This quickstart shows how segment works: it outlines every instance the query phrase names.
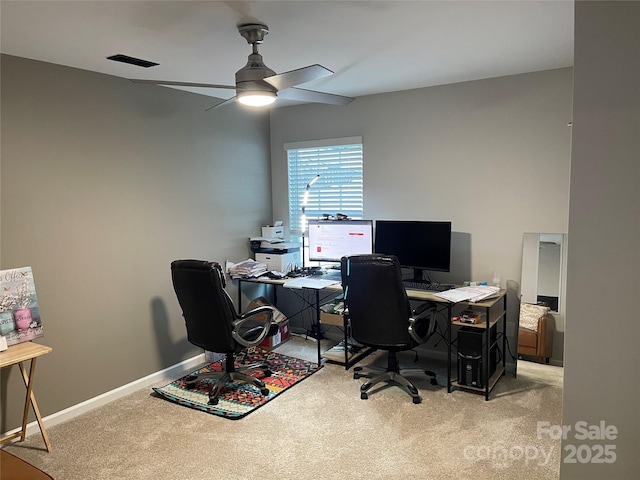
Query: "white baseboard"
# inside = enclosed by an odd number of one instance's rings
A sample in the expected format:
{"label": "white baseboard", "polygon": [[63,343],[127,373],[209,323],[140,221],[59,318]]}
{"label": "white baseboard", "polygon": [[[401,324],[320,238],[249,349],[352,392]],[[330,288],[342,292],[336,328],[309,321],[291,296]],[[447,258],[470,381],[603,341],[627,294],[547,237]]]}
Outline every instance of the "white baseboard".
{"label": "white baseboard", "polygon": [[[205,362],[205,354],[203,353],[196,356],[132,382],[70,407],[58,412],[54,413],[43,418],[43,423],[46,429],[68,420],[123,397],[143,388],[165,381],[168,382],[180,377],[192,371],[197,367]],[[27,436],[36,433],[40,433],[39,427],[36,420],[27,425]],[[2,434],[0,436],[8,435],[20,431],[20,427],[13,430]]]}

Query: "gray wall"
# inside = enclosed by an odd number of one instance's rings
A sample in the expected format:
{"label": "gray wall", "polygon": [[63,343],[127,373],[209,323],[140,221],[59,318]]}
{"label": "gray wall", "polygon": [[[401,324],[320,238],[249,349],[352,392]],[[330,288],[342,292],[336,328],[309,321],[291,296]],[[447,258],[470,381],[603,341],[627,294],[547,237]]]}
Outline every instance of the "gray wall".
{"label": "gray wall", "polygon": [[[614,463],[561,463],[561,479],[636,479],[640,470],[640,376],[637,371],[640,360],[640,322],[636,316],[640,267],[640,65],[640,2],[580,2],[575,7],[575,64],[573,133],[569,232],[565,358],[565,385],[563,399],[563,424],[572,428],[563,444],[563,459],[567,448],[585,446],[588,455],[593,445],[612,445],[617,458]],[[618,428],[616,439],[582,440],[575,438],[575,424],[580,421],[599,426],[601,421]]]}
{"label": "gray wall", "polygon": [[[453,267],[450,275],[435,273],[438,281],[491,281],[494,270],[500,274],[502,286],[512,288],[509,316],[513,324],[517,318],[524,232],[567,232],[571,132],[572,72],[570,68],[358,98],[347,107],[305,105],[274,110],[271,116],[271,141],[274,217],[287,220],[286,154],[282,147],[285,142],[362,135],[364,144],[364,217],[377,219],[451,220],[454,232]],[[512,323],[509,333],[512,353],[516,352],[515,329]],[[562,358],[561,347],[556,354]]]}
{"label": "gray wall", "polygon": [[[271,183],[269,165],[269,114],[249,114],[232,105],[204,113],[204,109],[213,103],[210,98],[165,88],[136,85],[123,79],[14,57],[2,56],[1,269],[32,265],[45,334],[41,342],[54,348],[52,353],[38,363],[36,389],[41,410],[45,416],[126,384],[202,352],[186,343],[184,324],[171,286],[169,264],[174,258],[190,258],[239,261],[248,257],[248,238],[271,219]],[[17,368],[3,369],[1,378],[2,404],[0,432],[18,427],[24,395]]]}
{"label": "gray wall", "polygon": [[[569,260],[563,423],[570,426],[581,420],[616,425],[621,433],[614,442],[618,458],[614,464],[561,464],[561,479],[635,479],[640,468],[638,344],[640,324],[635,316],[640,247],[638,165],[640,9],[638,2],[576,2],[576,50],[570,209],[566,150],[566,104],[571,104],[571,71],[563,70],[503,79],[502,88],[490,80],[358,100],[346,109],[296,107],[273,113],[274,218],[286,218],[282,141],[365,134],[367,213],[371,217],[406,212],[407,219],[425,210],[424,218],[452,218],[455,229],[472,236],[473,276],[483,276],[502,266],[502,281],[518,280],[522,232],[566,232],[569,216]],[[38,366],[38,395],[44,415],[140,377],[194,353],[186,345],[167,276],[168,261],[177,256],[242,256],[237,241],[246,237],[242,224],[272,220],[260,205],[268,196],[266,153],[258,146],[268,144],[257,138],[254,146],[234,142],[234,127],[243,128],[242,140],[264,136],[267,128],[234,112],[223,118],[199,116],[202,98],[176,92],[135,93],[121,80],[22,60],[2,58],[2,268],[33,264],[48,343],[55,352]],[[183,168],[203,174],[208,154],[223,164],[224,173],[234,173],[228,163],[246,165],[249,156],[257,162],[234,177],[262,170],[252,181],[259,198],[243,200],[207,196],[210,189],[201,185],[199,198],[187,188]],[[224,236],[197,215],[202,201],[219,204],[224,199],[226,212],[210,208],[211,220],[221,220],[231,209],[239,214],[224,218]],[[464,204],[476,206],[478,197],[500,213],[478,215],[467,214],[462,201],[470,192],[476,196]],[[168,309],[164,340],[159,342],[151,306],[157,297],[156,312]],[[418,178],[403,173],[398,158],[385,142],[400,148]],[[406,198],[439,200],[437,209],[408,206]],[[479,89],[478,111],[461,109],[474,103],[461,88]],[[105,171],[105,182],[91,181],[87,162]],[[94,150],[91,145],[105,141],[100,127],[116,142]],[[16,370],[11,371],[8,389],[20,392]],[[10,395],[12,420],[23,397]],[[6,410],[7,374],[2,375],[2,408]],[[406,184],[397,199],[388,191]],[[78,96],[89,111],[78,113]],[[77,398],[66,398],[72,389],[81,389]],[[106,229],[93,217],[111,220]],[[392,109],[394,101],[403,101],[405,109]],[[96,201],[105,197],[120,208]],[[107,196],[107,181],[114,184],[113,193]],[[608,286],[593,279],[616,280]],[[449,111],[439,104],[461,105]],[[543,172],[560,172],[560,180]],[[130,221],[117,220],[116,210]],[[507,116],[500,125],[498,111]],[[426,170],[438,172],[435,181]],[[433,154],[452,150],[451,156]],[[222,147],[230,156],[217,155]],[[122,169],[114,174],[112,162]],[[68,140],[59,139],[62,128]]]}

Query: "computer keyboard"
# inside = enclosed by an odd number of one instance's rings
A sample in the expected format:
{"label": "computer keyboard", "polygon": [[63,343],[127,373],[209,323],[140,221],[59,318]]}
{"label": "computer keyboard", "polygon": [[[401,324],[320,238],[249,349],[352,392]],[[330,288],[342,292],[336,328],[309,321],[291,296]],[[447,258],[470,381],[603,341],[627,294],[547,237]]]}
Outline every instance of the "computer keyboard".
{"label": "computer keyboard", "polygon": [[455,285],[450,284],[432,283],[426,283],[407,280],[403,280],[403,284],[405,287],[405,289],[416,290],[428,291],[433,292],[441,292],[449,290],[455,288]]}

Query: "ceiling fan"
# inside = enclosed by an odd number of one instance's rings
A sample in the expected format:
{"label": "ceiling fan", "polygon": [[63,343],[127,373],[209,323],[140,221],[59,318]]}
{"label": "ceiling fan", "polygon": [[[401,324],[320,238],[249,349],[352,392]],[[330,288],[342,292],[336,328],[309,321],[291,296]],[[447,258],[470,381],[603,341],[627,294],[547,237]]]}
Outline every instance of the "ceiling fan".
{"label": "ceiling fan", "polygon": [[262,43],[269,30],[265,24],[250,23],[238,25],[239,34],[252,46],[252,52],[248,57],[248,63],[235,74],[236,82],[235,86],[201,83],[154,80],[131,79],[133,83],[173,86],[198,87],[236,90],[236,96],[217,104],[210,108],[216,108],[235,99],[242,104],[256,107],[270,105],[279,98],[305,102],[344,105],[351,103],[354,99],[349,97],[310,90],[295,88],[299,85],[331,75],[332,71],[318,64],[311,65],[283,73],[277,74],[264,64],[262,56],[258,52],[258,45]]}

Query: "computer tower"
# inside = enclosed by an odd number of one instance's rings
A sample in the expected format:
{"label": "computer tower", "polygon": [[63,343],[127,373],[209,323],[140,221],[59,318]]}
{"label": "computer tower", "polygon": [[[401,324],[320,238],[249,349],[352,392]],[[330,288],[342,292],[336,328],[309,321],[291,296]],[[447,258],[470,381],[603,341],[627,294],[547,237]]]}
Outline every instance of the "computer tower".
{"label": "computer tower", "polygon": [[[489,377],[495,372],[497,361],[497,345],[491,346],[489,359],[483,359],[483,342],[485,330],[483,329],[471,327],[461,327],[458,331],[457,338],[458,360],[458,382],[462,385],[484,388],[488,380],[484,378],[484,361],[489,361]],[[494,344],[496,340],[496,330],[495,325],[490,329],[489,340],[490,344]]]}
{"label": "computer tower", "polygon": [[483,364],[481,355],[477,355],[471,356],[458,353],[458,383],[462,385],[471,386],[480,388],[484,387],[482,368]]}

